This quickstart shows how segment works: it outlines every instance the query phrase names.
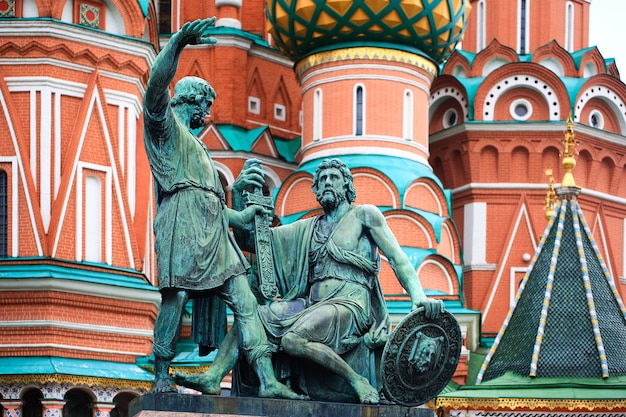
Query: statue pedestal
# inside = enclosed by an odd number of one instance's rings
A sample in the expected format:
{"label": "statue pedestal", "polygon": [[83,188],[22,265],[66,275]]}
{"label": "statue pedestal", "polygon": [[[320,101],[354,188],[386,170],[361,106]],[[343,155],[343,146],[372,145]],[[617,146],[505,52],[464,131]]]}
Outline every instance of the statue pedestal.
{"label": "statue pedestal", "polygon": [[130,403],[129,417],[233,417],[238,416],[261,417],[434,417],[433,409],[422,407],[408,407],[397,405],[368,405],[312,401],[234,397],[226,397],[203,395],[179,394],[150,394],[141,396]]}

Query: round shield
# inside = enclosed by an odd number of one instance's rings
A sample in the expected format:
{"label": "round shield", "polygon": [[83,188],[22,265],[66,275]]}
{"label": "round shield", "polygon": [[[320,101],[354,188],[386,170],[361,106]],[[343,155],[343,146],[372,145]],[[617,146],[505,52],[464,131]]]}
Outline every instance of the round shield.
{"label": "round shield", "polygon": [[462,337],[459,325],[453,315],[445,310],[436,321],[426,318],[423,308],[419,308],[410,313],[397,325],[386,344],[382,356],[382,380],[383,390],[388,400],[406,406],[416,406],[424,403],[436,397],[450,381],[455,371],[459,361],[462,344]]}

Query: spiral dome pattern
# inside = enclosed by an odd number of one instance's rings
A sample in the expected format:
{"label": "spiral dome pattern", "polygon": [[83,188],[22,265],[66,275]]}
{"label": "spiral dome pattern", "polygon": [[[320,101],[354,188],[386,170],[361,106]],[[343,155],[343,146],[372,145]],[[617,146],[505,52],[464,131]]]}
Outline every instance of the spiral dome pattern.
{"label": "spiral dome pattern", "polygon": [[287,55],[296,60],[320,48],[327,48],[337,44],[382,42],[406,46],[419,50],[438,63],[446,59],[453,51],[456,45],[462,38],[471,6],[468,0],[266,0],[266,13],[271,25],[270,32],[278,47]]}

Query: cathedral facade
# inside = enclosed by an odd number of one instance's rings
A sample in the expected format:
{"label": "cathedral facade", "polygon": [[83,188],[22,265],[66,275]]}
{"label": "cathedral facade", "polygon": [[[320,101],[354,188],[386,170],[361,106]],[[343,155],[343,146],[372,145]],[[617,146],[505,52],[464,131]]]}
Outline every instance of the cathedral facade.
{"label": "cathedral facade", "polygon": [[[0,145],[0,400],[5,416],[125,416],[129,401],[152,388],[151,351],[152,331],[159,304],[152,224],[155,211],[154,185],[143,146],[142,100],[150,69],[160,48],[184,22],[216,15],[215,46],[190,46],[183,52],[176,80],[189,74],[207,79],[218,93],[210,118],[197,135],[209,148],[227,194],[247,158],[261,159],[266,175],[266,194],[273,196],[276,224],[285,224],[320,213],[311,188],[314,169],[323,158],[338,157],[347,163],[356,179],[357,203],[378,205],[415,268],[428,295],[442,299],[464,329],[464,351],[454,381],[463,385],[469,378],[471,353],[488,346],[503,322],[547,221],[544,212],[548,168],[561,178],[560,152],[565,120],[572,114],[578,136],[576,179],[585,192],[579,199],[601,252],[622,296],[626,290],[624,255],[626,235],[626,89],[614,62],[588,43],[590,0],[551,0],[548,8],[531,1],[506,2],[495,0],[400,1],[344,0],[325,1],[215,0],[200,3],[183,0],[0,0],[0,121],[4,133]],[[410,303],[383,257],[380,278],[390,313],[396,322],[410,311]],[[210,363],[182,344],[177,365],[201,370]],[[182,336],[190,336],[187,322]]]}

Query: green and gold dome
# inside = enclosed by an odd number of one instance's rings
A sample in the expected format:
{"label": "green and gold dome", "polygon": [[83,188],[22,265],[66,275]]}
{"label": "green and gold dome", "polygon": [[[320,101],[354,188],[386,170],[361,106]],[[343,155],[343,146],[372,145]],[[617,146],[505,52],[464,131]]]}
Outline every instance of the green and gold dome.
{"label": "green and gold dome", "polygon": [[471,7],[469,0],[266,0],[266,12],[271,25],[270,32],[279,48],[286,54],[296,60],[320,48],[328,48],[338,44],[372,42],[393,44],[417,49],[439,63],[448,57],[462,37]]}

